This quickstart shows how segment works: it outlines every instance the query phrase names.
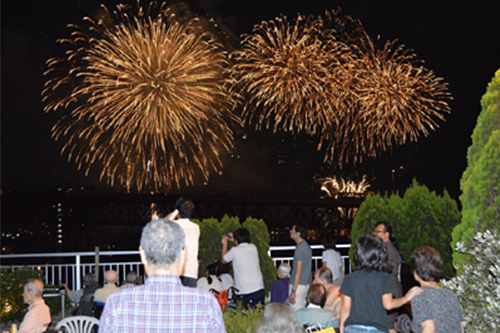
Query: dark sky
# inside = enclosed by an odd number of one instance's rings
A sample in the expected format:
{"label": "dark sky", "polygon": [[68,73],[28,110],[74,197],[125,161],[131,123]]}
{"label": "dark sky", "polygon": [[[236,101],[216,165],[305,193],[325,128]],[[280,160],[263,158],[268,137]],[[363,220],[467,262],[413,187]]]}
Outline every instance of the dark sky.
{"label": "dark sky", "polygon": [[[397,189],[404,189],[415,176],[419,182],[441,193],[445,187],[453,197],[458,197],[460,177],[466,166],[466,153],[480,108],[479,102],[496,70],[500,68],[500,1],[404,0],[377,1],[373,0],[345,1],[222,0],[189,1],[193,12],[220,17],[235,34],[250,33],[254,24],[274,18],[282,13],[291,17],[301,14],[318,14],[341,6],[344,14],[360,19],[369,35],[383,41],[396,39],[413,50],[426,66],[447,82],[454,99],[450,104],[452,111],[441,124],[439,129],[417,143],[405,146],[383,154],[378,159],[339,170],[322,163],[323,152],[316,151],[317,138],[301,136],[295,138],[282,134],[256,133],[248,129],[246,139],[237,138],[238,157],[227,157],[223,174],[211,176],[207,186],[201,183],[189,188],[181,188],[180,192],[228,193],[240,195],[278,196],[299,198],[319,196],[318,186],[313,181],[314,176],[330,176],[335,174],[360,178],[363,174],[367,175],[374,191],[384,191],[392,189],[391,170],[396,169],[395,185]],[[68,34],[67,23],[80,24],[83,16],[94,16],[102,2],[111,8],[118,2],[87,0],[77,1],[11,0],[1,2],[1,88],[1,186],[3,191],[49,190],[61,186],[82,186],[107,187],[97,182],[93,173],[87,178],[63,157],[59,155],[60,144],[52,141],[49,130],[59,116],[44,114],[40,94],[44,83],[43,74],[45,61],[50,57],[63,55],[54,41]]]}

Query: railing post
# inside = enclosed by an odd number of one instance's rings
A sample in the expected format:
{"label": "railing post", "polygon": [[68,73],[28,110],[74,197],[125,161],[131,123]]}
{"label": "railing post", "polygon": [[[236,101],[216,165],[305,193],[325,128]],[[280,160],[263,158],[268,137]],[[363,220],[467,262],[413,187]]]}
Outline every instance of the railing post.
{"label": "railing post", "polygon": [[76,290],[80,290],[81,288],[81,273],[80,275],[81,269],[81,258],[80,254],[77,254],[76,257],[76,268],[75,266],[76,275],[75,280],[76,278],[76,287],[73,289]]}

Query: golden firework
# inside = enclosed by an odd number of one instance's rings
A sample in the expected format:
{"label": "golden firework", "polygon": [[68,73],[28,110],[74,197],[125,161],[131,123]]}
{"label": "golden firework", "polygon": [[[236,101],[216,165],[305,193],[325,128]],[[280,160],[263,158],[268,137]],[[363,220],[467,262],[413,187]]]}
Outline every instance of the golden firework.
{"label": "golden firework", "polygon": [[232,53],[234,63],[232,67],[233,89],[245,96],[243,118],[248,123],[254,123],[257,129],[272,127],[274,131],[280,129],[294,133],[302,131],[311,134],[319,133],[325,128],[336,124],[338,119],[337,114],[344,97],[342,88],[345,72],[342,64],[348,56],[344,45],[335,41],[330,30],[323,29],[323,21],[317,18],[300,16],[290,24],[283,15],[273,21],[265,22],[255,26],[253,34],[244,36],[241,49]]}
{"label": "golden firework", "polygon": [[447,100],[452,98],[447,89],[447,84],[419,62],[413,52],[394,42],[387,42],[382,49],[377,48],[367,34],[365,38],[358,39],[359,44],[350,44],[351,53],[355,60],[349,63],[350,80],[346,85],[351,96],[350,104],[338,126],[326,130],[322,133],[321,142],[327,142],[325,161],[336,161],[340,164],[351,160],[355,162],[362,161],[364,156],[375,157],[378,152],[388,150],[393,146],[416,141],[420,135],[428,135],[429,131],[438,127],[437,120],[444,120],[444,113],[449,113],[450,109]]}
{"label": "golden firework", "polygon": [[127,189],[165,189],[183,183],[191,185],[198,171],[206,180],[210,173],[222,168],[220,154],[233,148],[233,135],[229,125],[238,120],[229,112],[233,107],[225,89],[227,62],[227,56],[220,44],[201,30],[196,20],[181,22],[164,4],[156,8],[156,15],[151,14],[152,6],[146,14],[140,7],[134,14],[131,7],[119,5],[113,15],[106,10],[103,17],[97,23],[86,17],[88,28],[73,27],[71,38],[59,40],[68,47],[66,58],[48,59],[47,82],[43,94],[47,112],[62,109],[67,113],[52,129],[55,140],[65,140],[63,151],[88,173],[93,166],[101,169],[101,179],[106,179],[110,184],[123,186]]}

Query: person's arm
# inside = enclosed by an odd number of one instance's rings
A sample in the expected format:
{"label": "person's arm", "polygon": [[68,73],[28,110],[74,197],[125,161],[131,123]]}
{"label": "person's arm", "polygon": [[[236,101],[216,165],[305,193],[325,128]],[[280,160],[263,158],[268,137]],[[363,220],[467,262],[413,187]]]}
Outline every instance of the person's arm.
{"label": "person's arm", "polygon": [[223,264],[227,264],[229,262],[225,260],[224,257],[228,251],[228,241],[229,237],[233,238],[232,232],[231,234],[225,235],[224,234],[221,240],[222,248],[221,257],[221,261]]}
{"label": "person's arm", "polygon": [[400,298],[394,299],[392,294],[388,293],[383,295],[382,298],[383,305],[386,310],[390,310],[401,307],[403,305],[409,302],[410,302],[413,297],[422,293],[422,288],[418,287],[412,287],[407,293],[407,294]]}
{"label": "person's arm", "polygon": [[343,295],[342,298],[342,302],[340,314],[340,324],[339,329],[340,333],[343,333],[345,320],[349,317],[350,313],[351,305],[351,298],[347,296]]}
{"label": "person's arm", "polygon": [[298,262],[294,263],[296,266],[297,264],[296,269],[293,279],[292,291],[289,297],[289,300],[291,304],[295,304],[296,298],[296,293],[300,280],[302,272],[302,261],[296,261]]}
{"label": "person's arm", "polygon": [[462,321],[461,325],[461,329],[462,333],[464,333],[464,326]]}
{"label": "person's arm", "polygon": [[433,322],[432,318],[421,323],[422,328],[422,332],[420,333],[435,333],[435,329],[434,320]]}

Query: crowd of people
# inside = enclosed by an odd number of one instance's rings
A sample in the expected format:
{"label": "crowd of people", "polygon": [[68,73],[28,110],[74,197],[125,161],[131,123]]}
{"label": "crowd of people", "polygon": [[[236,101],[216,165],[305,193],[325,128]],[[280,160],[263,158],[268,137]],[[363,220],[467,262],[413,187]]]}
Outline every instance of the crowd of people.
{"label": "crowd of people", "polygon": [[[208,266],[205,276],[198,278],[198,247],[200,232],[198,225],[189,220],[194,207],[192,202],[181,198],[176,204],[175,210],[165,218],[151,221],[143,229],[139,245],[140,256],[147,278],[143,284],[136,272],[129,272],[121,286],[117,286],[118,274],[114,269],[104,273],[104,286],[100,289],[96,276],[90,272],[83,278],[83,289],[73,291],[63,284],[64,290],[72,302],[80,304],[74,315],[95,315],[95,304],[102,303],[103,309],[100,318],[99,332],[226,332],[222,312],[223,306],[214,294],[233,289],[233,302],[241,302],[243,307],[265,306],[263,318],[256,328],[256,333],[275,332],[302,332],[313,326],[317,329],[333,328],[336,332],[347,333],[370,332],[396,332],[395,319],[402,306],[410,303],[413,316],[412,328],[414,332],[462,333],[463,329],[460,305],[456,296],[450,291],[440,287],[438,282],[443,270],[443,262],[439,253],[434,248],[424,247],[415,250],[412,256],[413,275],[418,284],[403,295],[399,275],[401,258],[391,239],[391,226],[384,222],[378,223],[372,234],[363,234],[356,241],[354,252],[354,271],[346,275],[342,257],[335,248],[335,238],[325,238],[321,267],[313,272],[311,247],[307,241],[307,226],[296,223],[290,228],[290,237],[296,244],[292,263],[281,262],[277,270],[277,279],[272,285],[267,304],[263,275],[260,266],[258,250],[252,242],[248,229],[240,228],[222,237],[220,259]],[[51,322],[49,309],[42,299],[43,283],[39,280],[31,280],[25,285],[23,295],[28,311],[18,333],[32,333],[45,327]],[[234,281],[230,273],[232,267]]]}

